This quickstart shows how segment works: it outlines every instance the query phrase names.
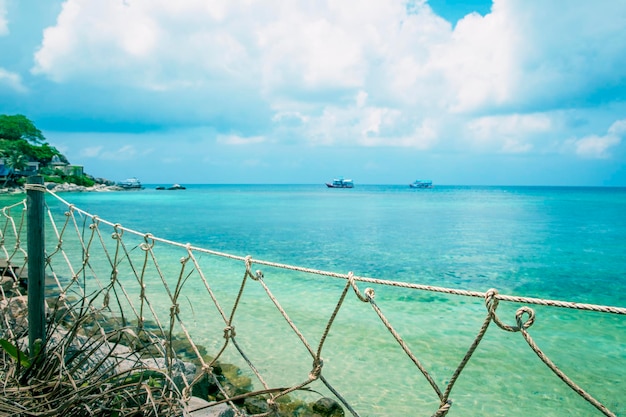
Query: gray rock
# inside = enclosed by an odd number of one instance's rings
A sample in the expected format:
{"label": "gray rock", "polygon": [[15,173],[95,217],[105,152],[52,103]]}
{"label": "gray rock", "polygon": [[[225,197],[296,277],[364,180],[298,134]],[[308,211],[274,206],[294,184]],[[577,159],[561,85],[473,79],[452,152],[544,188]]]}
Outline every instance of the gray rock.
{"label": "gray rock", "polygon": [[312,407],[315,412],[325,417],[344,417],[344,411],[338,402],[332,399],[327,397],[323,397],[316,401]]}
{"label": "gray rock", "polygon": [[191,397],[187,404],[186,410],[184,412],[183,417],[231,417],[235,416],[235,412],[226,404],[222,404],[211,406],[212,403],[197,397]]}

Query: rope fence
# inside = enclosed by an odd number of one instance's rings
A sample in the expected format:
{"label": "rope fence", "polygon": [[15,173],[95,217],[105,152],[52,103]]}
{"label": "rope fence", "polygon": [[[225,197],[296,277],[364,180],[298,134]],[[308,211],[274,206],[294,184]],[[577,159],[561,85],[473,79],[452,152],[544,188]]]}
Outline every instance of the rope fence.
{"label": "rope fence", "polygon": [[[84,321],[82,335],[127,349],[117,356],[116,367],[133,360],[144,368],[164,369],[188,416],[227,405],[236,416],[266,416],[299,415],[295,410],[310,407],[320,415],[370,416],[373,405],[343,394],[345,383],[324,371],[337,340],[351,334],[339,318],[349,308],[367,314],[360,306],[367,305],[376,318],[379,330],[383,329],[429,387],[430,393],[406,387],[406,396],[429,397],[430,409],[421,408],[414,414],[432,416],[463,415],[462,409],[455,410],[458,381],[483,341],[491,324],[507,333],[518,333],[541,363],[576,395],[585,400],[598,415],[613,416],[626,415],[624,399],[597,397],[603,393],[589,393],[562,370],[539,346],[529,332],[536,320],[535,306],[591,312],[613,317],[626,317],[626,308],[501,294],[495,289],[482,292],[417,284],[318,270],[225,253],[165,239],[128,228],[78,208],[44,187],[33,186],[29,189],[46,194],[45,245],[45,285],[48,318],[62,310],[64,304],[81,307],[65,309],[73,322]],[[433,293],[484,301],[484,317],[458,364],[444,367],[453,371],[447,380],[435,376],[424,352],[409,343],[406,323],[392,322],[384,299],[378,301],[374,287],[406,290],[418,293]],[[250,343],[255,337],[249,334],[256,324],[242,321],[251,300],[265,300],[279,320],[271,324],[298,343],[297,351],[307,358],[307,373],[288,383],[280,380],[266,364],[259,364],[258,354]],[[3,279],[0,297],[5,300],[23,297],[28,290],[28,258],[26,244],[27,200],[3,208],[0,229],[0,264]],[[298,279],[327,286],[329,299],[325,322],[316,323],[315,332],[302,329],[298,318],[302,314],[283,298],[284,287]],[[10,341],[24,336],[23,329],[16,330],[16,319],[4,304],[0,328],[0,338]],[[507,324],[499,315],[501,303],[522,304],[515,312],[514,324]],[[299,400],[299,395],[316,400],[311,405]],[[94,320],[82,320],[83,311],[89,311]],[[286,272],[298,275],[283,282]],[[230,365],[236,359],[243,367]]]}

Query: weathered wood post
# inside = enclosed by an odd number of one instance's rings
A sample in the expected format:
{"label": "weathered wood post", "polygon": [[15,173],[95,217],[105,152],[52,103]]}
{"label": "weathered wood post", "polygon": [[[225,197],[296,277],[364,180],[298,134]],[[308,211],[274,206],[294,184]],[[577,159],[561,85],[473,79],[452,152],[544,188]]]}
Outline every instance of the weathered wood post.
{"label": "weathered wood post", "polygon": [[46,330],[44,286],[45,286],[45,263],[44,204],[45,198],[43,176],[30,176],[26,184],[27,198],[27,245],[28,267],[28,312],[29,334],[29,354],[32,359],[36,353],[37,341],[42,344],[45,340]]}

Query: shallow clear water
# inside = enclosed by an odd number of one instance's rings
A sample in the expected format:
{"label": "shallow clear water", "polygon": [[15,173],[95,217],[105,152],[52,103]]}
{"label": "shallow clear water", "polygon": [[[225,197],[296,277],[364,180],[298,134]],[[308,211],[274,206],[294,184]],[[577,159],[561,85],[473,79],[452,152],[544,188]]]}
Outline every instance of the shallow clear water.
{"label": "shallow clear water", "polygon": [[[153,186],[138,192],[61,194],[62,198],[92,214],[123,226],[173,241],[241,256],[327,271],[483,292],[493,287],[506,294],[626,307],[626,189],[610,188],[507,187],[439,187],[421,191],[404,186],[358,186],[353,189],[327,189],[322,185],[193,185],[182,191],[155,191]],[[369,305],[358,300],[350,289],[325,344],[323,375],[362,416],[432,415],[439,401],[423,376],[387,331]],[[448,416],[578,416],[601,415],[576,395],[541,363],[518,333],[508,333],[492,325],[452,391],[453,406]],[[626,319],[622,316],[535,306],[536,320],[530,332],[537,343],[564,372],[618,415],[626,415]],[[362,292],[368,286],[375,288],[377,304],[442,390],[475,337],[486,315],[483,300],[386,286],[358,284]],[[258,283],[249,282],[237,312],[237,340],[270,383],[291,385],[306,380],[312,363],[310,355]],[[256,266],[263,271],[268,286],[314,350],[346,282],[342,280]],[[223,325],[199,279],[184,284],[186,322],[196,341],[210,349],[220,349]],[[227,309],[232,304],[244,273],[243,263],[202,256],[212,286]],[[499,312],[504,321],[514,325],[516,305],[501,303]],[[175,249],[172,262],[159,261],[162,269],[175,278],[180,266]],[[169,302],[155,282],[151,299]],[[234,362],[240,361],[232,350],[227,351]],[[47,201],[54,210],[58,203],[48,197]],[[325,388],[316,382],[315,389],[325,393]]]}

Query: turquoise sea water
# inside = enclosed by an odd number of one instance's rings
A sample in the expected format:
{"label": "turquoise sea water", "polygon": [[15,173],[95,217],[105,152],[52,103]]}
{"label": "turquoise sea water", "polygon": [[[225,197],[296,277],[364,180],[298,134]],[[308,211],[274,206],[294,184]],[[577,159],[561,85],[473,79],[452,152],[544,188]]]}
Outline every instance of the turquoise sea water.
{"label": "turquoise sea water", "polygon": [[[423,190],[410,189],[407,185],[359,185],[353,189],[329,189],[322,185],[191,185],[180,191],[156,191],[152,185],[141,191],[101,193],[67,193],[60,196],[85,211],[137,231],[148,232],[162,238],[240,256],[315,269],[397,281],[484,292],[493,287],[503,294],[626,307],[626,188],[527,187],[464,187],[444,186]],[[439,402],[424,378],[366,304],[360,302],[350,293],[324,349],[324,375],[362,416],[432,415]],[[507,333],[492,325],[453,390],[451,416],[588,416],[601,414],[569,389],[540,362],[518,333]],[[626,416],[626,317],[534,305],[536,323],[529,331],[539,345],[564,372],[618,415]],[[376,303],[442,389],[473,340],[486,314],[483,300],[376,285]],[[293,339],[285,322],[258,286],[244,302],[251,314],[243,314],[237,332],[240,343],[258,359],[261,372],[279,385],[284,376],[292,384],[305,379],[312,364],[307,352]],[[313,277],[262,267],[267,283],[315,346],[345,282]],[[202,313],[207,298],[189,282],[188,302],[194,311],[191,327],[195,337],[210,349],[220,347]],[[241,264],[223,268],[224,291],[237,291],[242,274]],[[516,305],[500,305],[504,321],[513,325]],[[52,209],[57,203],[48,197]]]}

